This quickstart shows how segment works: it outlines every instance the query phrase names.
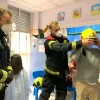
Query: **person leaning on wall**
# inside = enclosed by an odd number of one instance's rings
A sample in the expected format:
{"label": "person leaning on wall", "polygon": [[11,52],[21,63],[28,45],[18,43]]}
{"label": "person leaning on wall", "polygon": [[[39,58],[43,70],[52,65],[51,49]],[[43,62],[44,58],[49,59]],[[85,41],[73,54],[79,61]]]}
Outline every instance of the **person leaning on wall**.
{"label": "person leaning on wall", "polygon": [[47,28],[48,30],[48,27],[51,33],[47,38],[46,36],[46,39],[44,43],[45,49],[46,58],[44,70],[45,72],[43,79],[42,91],[39,97],[39,100],[48,100],[52,91],[55,85],[56,87],[56,96],[55,100],[65,100],[66,98],[67,93],[67,89],[66,86],[67,88],[65,73],[67,72],[68,74],[68,60],[67,53],[68,51],[77,49],[81,47],[82,45],[87,46],[92,44],[92,43],[91,39],[80,40],[78,41],[68,42],[68,40],[63,35],[63,33],[61,33],[60,26],[58,22],[56,21],[51,21],[49,25],[46,25],[46,27],[43,32],[46,32]]}
{"label": "person leaning on wall", "polygon": [[12,14],[6,9],[4,9],[0,8],[0,100],[4,100],[5,94],[6,84],[8,84],[12,81],[13,77],[13,71],[11,66],[9,66],[10,52],[10,50],[7,44],[6,39],[7,35],[11,30],[11,24]]}

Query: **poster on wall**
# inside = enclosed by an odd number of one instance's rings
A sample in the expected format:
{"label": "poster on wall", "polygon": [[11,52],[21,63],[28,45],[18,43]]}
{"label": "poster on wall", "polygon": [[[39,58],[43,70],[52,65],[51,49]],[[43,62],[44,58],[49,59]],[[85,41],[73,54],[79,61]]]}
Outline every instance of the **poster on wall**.
{"label": "poster on wall", "polygon": [[57,21],[64,21],[65,17],[65,12],[59,12],[57,15]]}
{"label": "poster on wall", "polygon": [[99,15],[100,13],[100,4],[95,4],[97,5],[92,5],[91,8],[91,14],[92,16]]}
{"label": "poster on wall", "polygon": [[81,18],[81,8],[77,8],[79,9],[74,9],[73,12],[72,17],[73,19],[77,19]]}
{"label": "poster on wall", "polygon": [[45,52],[45,50],[44,45],[39,45],[39,52]]}

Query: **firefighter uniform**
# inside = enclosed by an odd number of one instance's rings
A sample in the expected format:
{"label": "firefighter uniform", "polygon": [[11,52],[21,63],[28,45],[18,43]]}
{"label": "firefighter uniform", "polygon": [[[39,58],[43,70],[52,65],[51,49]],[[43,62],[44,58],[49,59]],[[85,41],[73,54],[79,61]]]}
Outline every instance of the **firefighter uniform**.
{"label": "firefighter uniform", "polygon": [[45,50],[46,58],[45,65],[44,70],[45,68],[45,73],[44,75],[42,88],[43,88],[39,98],[39,100],[48,100],[52,91],[54,88],[55,85],[56,87],[56,99],[54,100],[65,100],[67,93],[67,87],[65,75],[66,71],[67,73],[69,72],[68,67],[68,61],[67,52],[70,50],[74,50],[79,48],[83,45],[82,44],[80,40],[75,42],[68,42],[68,40],[64,37],[59,37],[53,36],[51,33],[46,39],[45,43],[44,41]]}
{"label": "firefighter uniform", "polygon": [[4,100],[5,91],[6,87],[6,84],[8,84],[12,81],[13,77],[13,71],[11,66],[9,66],[10,52],[10,50],[7,44],[5,37],[7,36],[5,34],[1,29],[0,27],[0,100]]}

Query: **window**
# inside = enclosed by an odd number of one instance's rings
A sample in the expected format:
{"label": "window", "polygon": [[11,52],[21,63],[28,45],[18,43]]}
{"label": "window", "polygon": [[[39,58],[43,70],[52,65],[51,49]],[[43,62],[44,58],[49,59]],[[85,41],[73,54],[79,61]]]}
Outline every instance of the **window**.
{"label": "window", "polygon": [[11,50],[15,51],[13,52],[16,53],[20,54],[22,58],[23,66],[29,74],[28,70],[29,72],[29,60],[30,54],[29,56],[30,52],[30,32],[29,34],[30,26],[30,13],[23,11],[17,8],[11,7],[13,6],[8,6],[8,10],[12,13],[12,22],[15,23],[16,27],[16,31],[15,32],[11,32]]}

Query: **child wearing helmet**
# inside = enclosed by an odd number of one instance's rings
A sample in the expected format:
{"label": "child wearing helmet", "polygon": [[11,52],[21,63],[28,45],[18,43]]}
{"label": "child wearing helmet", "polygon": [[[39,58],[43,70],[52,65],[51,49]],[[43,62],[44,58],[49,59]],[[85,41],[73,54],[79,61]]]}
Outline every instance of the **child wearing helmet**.
{"label": "child wearing helmet", "polygon": [[83,46],[77,50],[74,51],[71,55],[71,59],[72,61],[76,61],[76,68],[77,72],[76,77],[75,77],[77,81],[76,83],[77,99],[78,100],[88,100],[86,99],[93,100],[100,100],[100,83],[98,81],[99,77],[99,73],[100,59],[100,50],[99,48],[95,48],[92,46],[95,45],[99,47],[100,47],[100,41],[98,39],[97,33],[93,30],[90,28],[88,28],[82,32],[81,37],[82,40],[88,38],[93,40],[93,44],[94,45],[88,46]]}

